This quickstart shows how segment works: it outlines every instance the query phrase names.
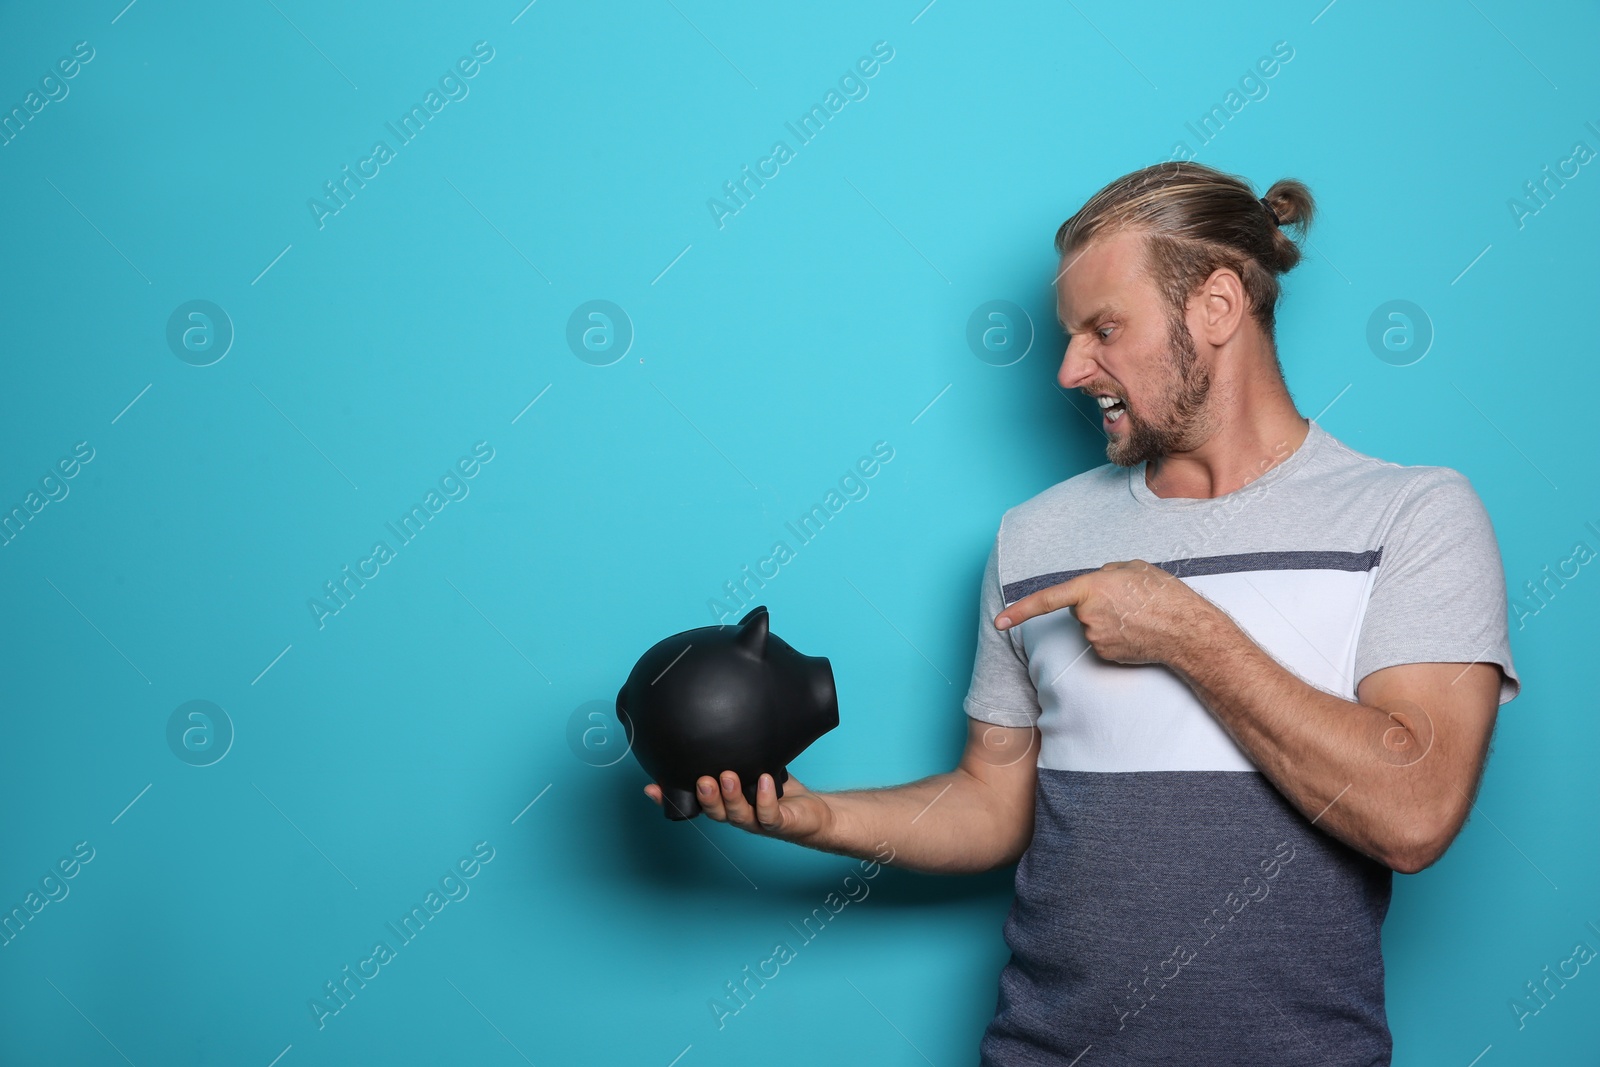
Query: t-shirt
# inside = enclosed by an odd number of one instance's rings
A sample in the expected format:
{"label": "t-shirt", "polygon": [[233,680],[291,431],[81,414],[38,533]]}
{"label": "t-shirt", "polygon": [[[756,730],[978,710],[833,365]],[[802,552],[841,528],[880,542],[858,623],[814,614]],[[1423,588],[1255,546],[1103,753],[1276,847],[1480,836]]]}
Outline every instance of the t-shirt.
{"label": "t-shirt", "polygon": [[1502,669],[1499,703],[1513,699],[1520,686],[1510,655],[1504,575],[1491,523],[1468,479],[1450,467],[1397,465],[1354,451],[1311,420],[1304,441],[1244,488],[1215,498],[1159,498],[1147,486],[1144,467],[1105,464],[1055,485],[1004,513],[983,579],[976,661],[964,711],[976,720],[1041,729],[1033,838],[1015,871],[1015,898],[1003,930],[1012,956],[1001,972],[997,1008],[980,1045],[984,1065],[1068,1065],[1093,1046],[1082,1067],[1112,1064],[1388,1064],[1392,1044],[1385,1014],[1380,929],[1390,901],[1391,871],[1320,830],[1273,786],[1179,677],[1163,664],[1114,664],[1093,653],[1075,616],[1064,608],[998,632],[993,617],[1023,596],[1114,561],[1142,559],[1168,570],[1219,607],[1280,664],[1314,687],[1351,701],[1366,674],[1411,662],[1493,662]]}

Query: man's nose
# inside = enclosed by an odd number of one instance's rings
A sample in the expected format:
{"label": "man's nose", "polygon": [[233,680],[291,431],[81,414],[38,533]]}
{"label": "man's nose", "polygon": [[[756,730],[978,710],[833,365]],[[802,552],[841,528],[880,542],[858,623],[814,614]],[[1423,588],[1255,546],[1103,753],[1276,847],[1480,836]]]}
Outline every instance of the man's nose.
{"label": "man's nose", "polygon": [[1077,389],[1092,380],[1098,368],[1093,360],[1081,354],[1082,348],[1075,342],[1069,342],[1065,350],[1061,367],[1058,373],[1058,382],[1063,389]]}

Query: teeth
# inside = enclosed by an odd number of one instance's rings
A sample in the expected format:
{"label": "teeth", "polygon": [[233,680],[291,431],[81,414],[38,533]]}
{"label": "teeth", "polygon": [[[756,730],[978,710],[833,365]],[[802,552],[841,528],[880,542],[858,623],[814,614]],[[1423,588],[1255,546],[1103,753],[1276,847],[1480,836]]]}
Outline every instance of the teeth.
{"label": "teeth", "polygon": [[1124,413],[1121,409],[1107,416],[1107,422],[1114,423],[1120,420]]}
{"label": "teeth", "polygon": [[1100,396],[1096,398],[1100,408],[1105,409],[1111,407],[1120,402],[1119,398],[1108,396]]}

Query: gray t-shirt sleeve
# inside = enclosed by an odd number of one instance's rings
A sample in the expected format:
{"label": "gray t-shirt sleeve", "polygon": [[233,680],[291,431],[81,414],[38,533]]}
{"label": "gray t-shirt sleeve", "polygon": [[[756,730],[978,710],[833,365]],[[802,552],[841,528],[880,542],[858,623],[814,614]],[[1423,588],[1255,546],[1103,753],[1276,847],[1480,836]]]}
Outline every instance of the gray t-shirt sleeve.
{"label": "gray t-shirt sleeve", "polygon": [[1020,640],[1020,626],[1002,632],[994,627],[993,620],[1004,608],[999,562],[999,538],[997,534],[986,564],[979,600],[977,646],[971,684],[962,706],[969,717],[1004,726],[1025,727],[1034,725],[1041,712]]}
{"label": "gray t-shirt sleeve", "polygon": [[1382,555],[1358,638],[1355,665],[1356,685],[1371,672],[1390,666],[1421,662],[1491,662],[1503,669],[1499,704],[1515,698],[1521,686],[1511,659],[1504,570],[1490,518],[1467,477],[1450,468],[1433,467],[1419,475],[1403,499],[1382,545]]}

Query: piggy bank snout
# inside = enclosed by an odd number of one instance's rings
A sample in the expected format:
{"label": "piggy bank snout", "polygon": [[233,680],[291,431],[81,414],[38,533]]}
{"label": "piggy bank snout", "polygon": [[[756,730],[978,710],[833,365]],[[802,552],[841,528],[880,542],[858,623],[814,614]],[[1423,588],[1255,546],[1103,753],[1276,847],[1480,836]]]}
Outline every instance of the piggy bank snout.
{"label": "piggy bank snout", "polygon": [[836,686],[830,662],[825,657],[807,657],[806,679],[807,683],[806,717],[809,728],[805,739],[808,743],[839,725],[839,712]]}

